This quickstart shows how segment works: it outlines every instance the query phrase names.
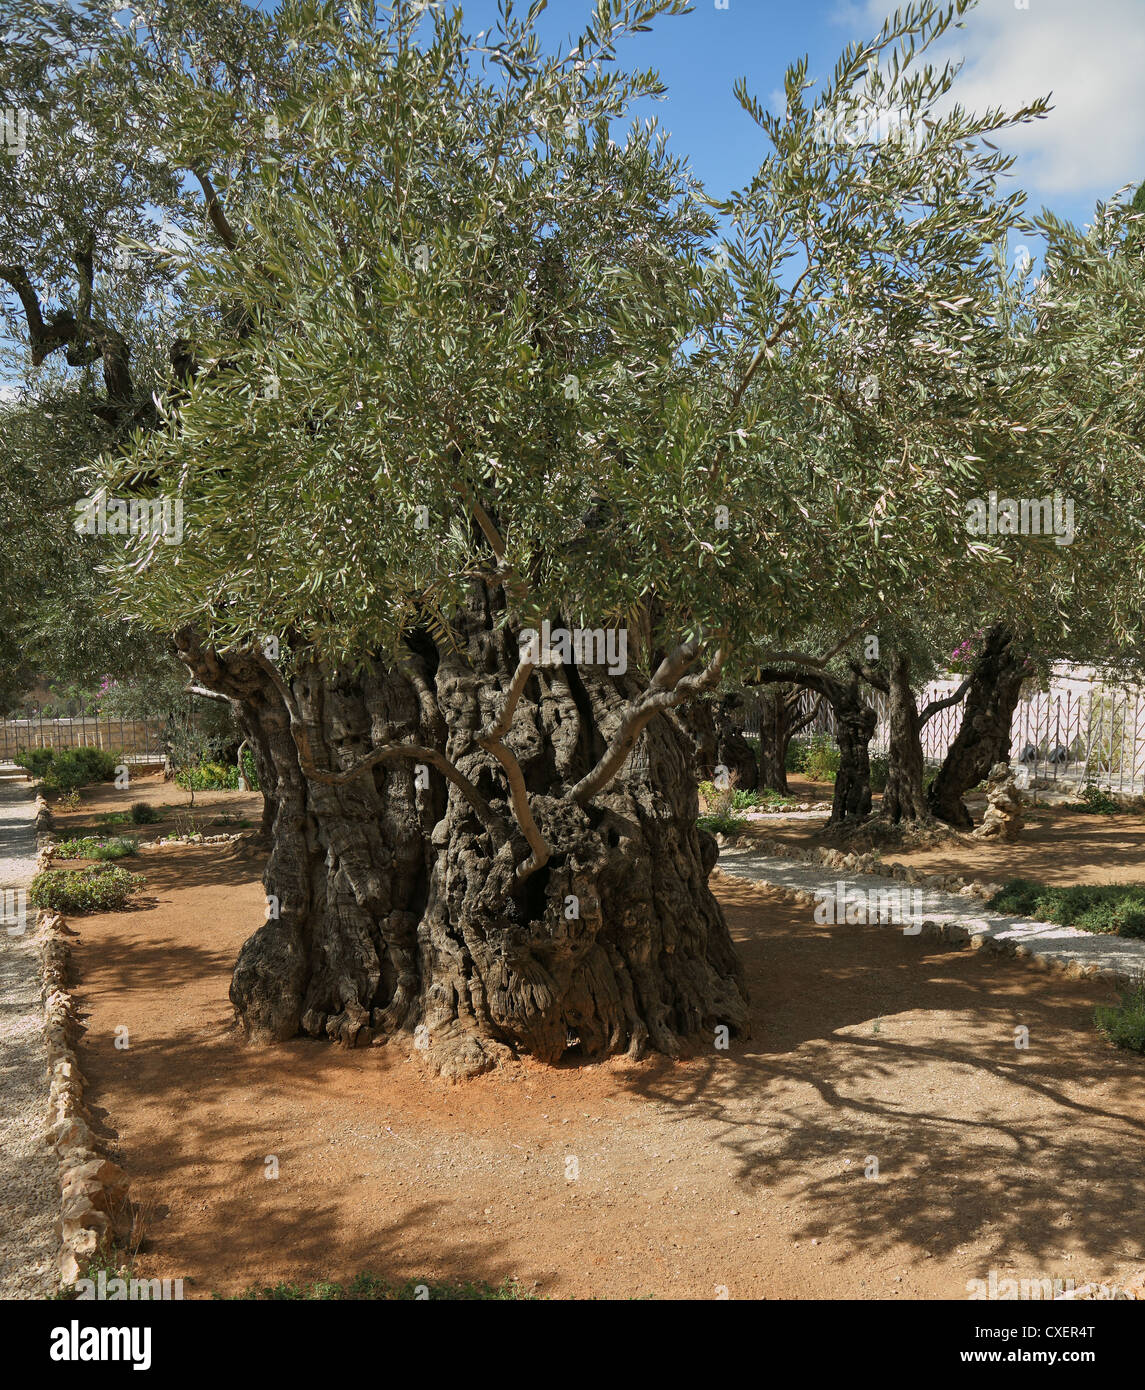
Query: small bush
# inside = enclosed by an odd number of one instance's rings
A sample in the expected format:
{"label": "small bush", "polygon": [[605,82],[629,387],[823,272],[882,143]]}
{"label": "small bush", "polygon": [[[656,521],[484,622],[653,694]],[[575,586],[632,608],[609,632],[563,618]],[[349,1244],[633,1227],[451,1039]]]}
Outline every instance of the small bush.
{"label": "small bush", "polygon": [[785,769],[789,772],[802,773],[805,768],[808,746],[805,740],[793,739],[789,743],[785,755]]}
{"label": "small bush", "polygon": [[1091,783],[1084,788],[1079,802],[1070,804],[1069,809],[1091,814],[1106,815],[1117,815],[1127,813],[1128,809],[1106,792]]}
{"label": "small bush", "polygon": [[767,811],[776,811],[792,809],[799,803],[794,797],[777,792],[769,788],[764,788],[757,791],[735,791],[733,801],[733,809],[737,811],[749,809],[761,809]]}
{"label": "small bush", "polygon": [[44,785],[50,789],[67,792],[101,781],[114,779],[116,759],[104,750],[88,747],[78,747],[57,753],[43,775]]}
{"label": "small bush", "polygon": [[131,822],[136,825],[153,824],[161,819],[159,812],[145,801],[137,801],[132,804],[129,811]]}
{"label": "small bush", "polygon": [[870,785],[872,792],[882,793],[886,788],[889,770],[889,758],[881,755],[870,756]]}
{"label": "small bush", "polygon": [[728,779],[728,784],[724,787],[718,787],[711,780],[699,783],[699,792],[703,799],[707,813],[721,816],[730,813],[734,806],[736,793],[734,776]]}
{"label": "small bush", "polygon": [[68,754],[61,754],[44,773],[43,778],[44,785],[48,789],[67,793],[76,792],[82,787],[88,784],[90,780],[86,766]]}
{"label": "small bush", "polygon": [[808,744],[802,773],[810,780],[818,782],[833,782],[840,766],[840,752],[833,738],[825,734],[818,733],[813,736]]}
{"label": "small bush", "polygon": [[1007,915],[1026,916],[1100,934],[1112,934],[1128,938],[1145,939],[1145,883],[1136,882],[1108,885],[1077,885],[1066,887],[1055,887],[1028,880],[1017,879],[1007,882],[988,904],[991,908]]}
{"label": "small bush", "polygon": [[16,765],[25,769],[35,778],[42,778],[50,767],[54,758],[54,750],[49,748],[18,749],[15,760]]}
{"label": "small bush", "polygon": [[104,750],[88,746],[67,750],[67,755],[71,757],[82,767],[88,771],[90,783],[114,780],[115,770],[119,760],[112,754]]}
{"label": "small bush", "polygon": [[1098,1006],[1095,1011],[1095,1021],[1098,1032],[1110,1042],[1117,1046],[1140,1053],[1145,1053],[1145,980],[1122,994],[1118,1006]]}
{"label": "small bush", "polygon": [[721,813],[712,813],[701,815],[697,818],[697,826],[714,834],[719,833],[727,835],[734,835],[740,833],[747,824],[746,820],[741,816],[726,811]]}
{"label": "small bush", "polygon": [[[216,790],[238,790],[239,770],[237,765],[205,760],[199,763],[182,768],[176,773],[175,782],[184,789],[193,791]],[[259,786],[253,755],[248,751],[243,753],[243,770],[248,786],[257,791]]]}
{"label": "small bush", "polygon": [[77,913],[118,910],[126,906],[129,899],[145,882],[143,875],[134,875],[118,866],[78,870],[50,869],[37,874],[33,879],[29,892],[30,899],[35,906],[64,913]]}
{"label": "small bush", "polygon": [[57,858],[66,859],[82,858],[104,860],[113,860],[137,854],[138,848],[134,840],[126,837],[112,837],[104,839],[93,837],[81,837],[62,841],[56,846],[55,853]]}

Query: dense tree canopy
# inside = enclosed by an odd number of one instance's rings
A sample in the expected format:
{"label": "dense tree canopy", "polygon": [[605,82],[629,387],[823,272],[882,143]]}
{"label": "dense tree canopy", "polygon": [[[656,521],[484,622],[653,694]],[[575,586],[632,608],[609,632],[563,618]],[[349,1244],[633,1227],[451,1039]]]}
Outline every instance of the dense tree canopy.
{"label": "dense tree canopy", "polygon": [[[745,1019],[740,971],[706,880],[716,849],[695,830],[695,776],[676,711],[723,680],[813,677],[842,710],[854,764],[835,794],[840,818],[867,814],[862,684],[889,688],[860,641],[881,631],[902,693],[970,632],[993,632],[1013,676],[1032,650],[1123,652],[1139,633],[1139,576],[1140,278],[1131,212],[1114,200],[1088,234],[1043,218],[1050,254],[1037,284],[1010,266],[1009,243],[1033,229],[996,141],[1049,106],[971,113],[957,103],[957,72],[926,57],[970,2],[910,4],[812,91],[806,60],[788,70],[781,113],[738,91],[767,151],[746,187],[712,202],[654,122],[632,114],[660,80],[617,63],[618,44],[685,8],[681,0],[601,0],[570,47],[543,52],[533,31],[541,0],[478,37],[445,5],[287,2],[271,15],[235,2],[141,7],[126,28],[110,0],[58,5],[15,0],[0,96],[30,114],[27,153],[0,165],[0,302],[34,369],[66,361],[69,471],[99,456],[88,504],[179,505],[179,537],[151,523],[107,539],[109,615],[174,642],[197,684],[229,697],[256,753],[275,834],[266,887],[283,908],[243,948],[231,996],[253,1036],[323,1033],[351,1043],[427,1028],[445,1070],[478,1071],[505,1045],[548,1056],[660,1047]],[[1075,537],[974,534],[966,506],[990,497],[1065,495],[1083,516]],[[37,433],[50,396],[34,385],[13,449],[21,467],[47,467]],[[1133,581],[1111,606],[1100,599],[1109,564]],[[535,630],[582,633],[577,645],[528,641]],[[921,804],[918,769],[901,805]]]}

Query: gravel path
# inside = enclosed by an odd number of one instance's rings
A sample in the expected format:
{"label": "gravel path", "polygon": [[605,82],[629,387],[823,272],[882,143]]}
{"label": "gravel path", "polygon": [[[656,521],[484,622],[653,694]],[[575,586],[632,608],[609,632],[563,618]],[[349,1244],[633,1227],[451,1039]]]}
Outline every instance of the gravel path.
{"label": "gravel path", "polygon": [[862,873],[852,873],[763,854],[754,850],[722,848],[717,866],[724,874],[783,889],[835,890],[838,883],[843,882],[842,898],[852,889],[910,891],[909,906],[920,903],[922,921],[957,922],[973,936],[989,937],[1015,945],[1021,954],[1077,967],[1100,974],[1133,978],[1145,977],[1145,940],[1090,933],[1062,925],[994,914],[979,901],[921,886],[909,888],[900,880]]}
{"label": "gravel path", "polygon": [[[10,935],[7,926],[0,927],[0,1299],[42,1298],[55,1288],[54,1259],[56,1245],[53,1226],[58,1212],[57,1163],[42,1139],[48,1096],[39,983],[38,934],[34,927],[34,911],[29,908],[29,925],[23,935]],[[34,809],[29,784],[12,770],[0,768],[0,890],[26,885],[35,870],[35,837],[32,822]]]}

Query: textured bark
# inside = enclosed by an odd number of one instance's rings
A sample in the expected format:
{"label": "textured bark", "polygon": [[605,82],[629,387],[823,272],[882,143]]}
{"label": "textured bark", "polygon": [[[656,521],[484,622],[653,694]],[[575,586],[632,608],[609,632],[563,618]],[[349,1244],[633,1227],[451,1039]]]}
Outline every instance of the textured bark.
{"label": "textured bark", "polygon": [[924,759],[921,740],[921,719],[912,686],[909,658],[901,650],[894,650],[890,657],[887,685],[889,700],[889,733],[887,781],[882,800],[882,816],[895,825],[903,821],[924,821],[932,819],[924,784]]}
{"label": "textured bark", "polygon": [[786,794],[788,790],[786,761],[791,741],[796,734],[813,723],[820,711],[823,695],[819,695],[810,711],[800,717],[799,708],[803,691],[800,685],[774,683],[761,687],[759,786]]}
{"label": "textured bark", "polygon": [[692,741],[697,775],[700,780],[711,781],[719,761],[719,735],[717,731],[712,702],[707,700],[694,700],[676,712],[677,720]]}
{"label": "textured bark", "polygon": [[961,797],[980,782],[997,762],[1009,762],[1011,724],[1028,663],[1013,634],[999,623],[989,630],[972,672],[961,726],[931,787],[927,800],[934,815],[957,828],[970,829],[974,823]]}
{"label": "textured bark", "polygon": [[717,759],[734,779],[734,785],[741,790],[755,791],[759,782],[759,768],[754,750],[741,731],[734,718],[734,714],[743,704],[742,696],[732,694],[723,697],[717,702],[714,713],[714,720],[717,737]]}
{"label": "textured bark", "polygon": [[706,882],[718,855],[712,838],[698,829],[694,749],[674,720],[655,716],[615,780],[583,808],[564,794],[594,765],[643,682],[590,666],[538,667],[528,680],[505,743],[522,768],[533,816],[553,853],[544,866],[523,880],[515,871],[529,851],[511,816],[506,773],[476,738],[496,717],[519,661],[514,633],[495,631],[493,601],[483,594],[455,624],[456,649],[435,650],[428,640],[400,668],[373,661],[356,674],[299,667],[288,684],[302,732],[327,772],[342,773],[379,747],[405,743],[443,753],[511,832],[499,837],[454,782],[409,760],[379,763],[335,786],[307,775],[287,705],[271,674],[251,655],[217,654],[182,633],[180,654],[202,684],[238,700],[273,817],[273,839],[264,881],[280,912],[247,939],[235,969],[230,992],[240,1026],[255,1041],[278,1041],[302,1032],[355,1046],[410,1035],[439,1071],[456,1078],[483,1071],[508,1054],[526,1053],[546,1061],[655,1049],[676,1056],[724,1025],[735,1035],[747,1032],[746,991],[725,922]]}
{"label": "textured bark", "polygon": [[858,822],[870,815],[871,803],[869,744],[877,724],[876,712],[862,700],[857,677],[846,685],[832,681],[827,694],[831,699],[836,725],[836,738],[840,751],[840,766],[836,776],[829,828]]}
{"label": "textured bark", "polygon": [[770,685],[761,690],[759,777],[759,787],[786,794],[788,791],[786,758],[794,727],[793,709],[786,686]]}
{"label": "textured bark", "polygon": [[729,696],[717,701],[695,700],[678,712],[678,722],[686,731],[693,744],[696,773],[701,780],[712,781],[717,767],[725,767],[738,789],[755,790],[758,785],[758,766],[754,750],[734,722],[732,713],[741,697]]}
{"label": "textured bark", "polygon": [[259,833],[261,838],[272,839],[278,806],[277,776],[273,757],[263,729],[259,722],[250,718],[242,701],[232,701],[237,721],[252,752],[263,799],[263,807]]}

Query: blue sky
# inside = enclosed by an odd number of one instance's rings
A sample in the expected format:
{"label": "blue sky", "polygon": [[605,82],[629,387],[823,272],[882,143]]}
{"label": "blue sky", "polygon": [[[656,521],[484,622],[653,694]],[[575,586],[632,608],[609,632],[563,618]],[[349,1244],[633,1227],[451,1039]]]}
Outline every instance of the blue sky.
{"label": "blue sky", "polygon": [[[1008,146],[1019,158],[1014,181],[1027,190],[1033,212],[1045,205],[1077,223],[1089,222],[1096,198],[1109,196],[1121,184],[1145,180],[1145,0],[1024,0],[982,0],[939,51],[965,61],[960,86],[962,103],[975,109],[997,104],[1012,108],[1052,91],[1056,109],[1048,119],[1014,134]],[[651,33],[632,37],[624,51],[633,63],[658,68],[670,91],[657,113],[710,191],[720,197],[748,180],[765,154],[763,136],[736,103],[732,85],[742,75],[764,105],[779,110],[785,67],[807,53],[811,78],[827,78],[846,43],[873,37],[896,0],[727,0],[727,9],[717,8],[716,0],[695,0],[692,14],[659,20]],[[538,27],[546,43],[554,43],[579,30],[592,11],[591,0],[552,0]],[[497,0],[461,0],[468,27],[476,31],[496,21]]]}

